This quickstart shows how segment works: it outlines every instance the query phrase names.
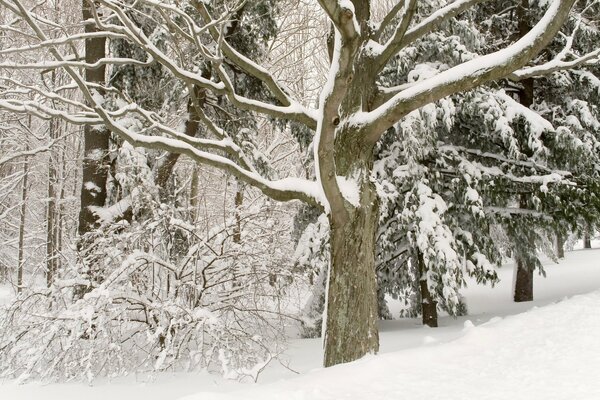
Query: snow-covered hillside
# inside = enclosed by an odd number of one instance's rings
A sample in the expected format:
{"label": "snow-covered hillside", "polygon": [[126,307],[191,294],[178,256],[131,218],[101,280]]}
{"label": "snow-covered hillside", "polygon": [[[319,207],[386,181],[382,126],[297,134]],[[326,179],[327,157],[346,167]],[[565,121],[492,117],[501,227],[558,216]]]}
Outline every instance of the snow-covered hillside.
{"label": "snow-covered hillside", "polygon": [[322,354],[319,340],[297,340],[292,342],[283,362],[288,364],[289,370],[278,364],[272,364],[264,371],[258,384],[226,381],[214,376],[191,374],[162,374],[149,381],[147,377],[129,377],[108,383],[100,381],[93,386],[77,384],[27,385],[19,386],[7,381],[0,388],[0,398],[14,400],[128,399],[161,400],[182,398],[186,400],[281,399],[428,399],[570,399],[600,399],[600,250],[581,250],[567,254],[567,259],[559,265],[546,262],[547,278],[536,277],[534,290],[537,299],[532,303],[512,304],[510,293],[512,270],[508,267],[501,270],[501,283],[495,288],[472,286],[465,291],[470,315],[459,319],[441,318],[441,327],[436,329],[422,327],[417,320],[400,320],[383,322],[381,336],[382,350],[380,355],[368,357],[357,362],[326,369],[319,368]]}

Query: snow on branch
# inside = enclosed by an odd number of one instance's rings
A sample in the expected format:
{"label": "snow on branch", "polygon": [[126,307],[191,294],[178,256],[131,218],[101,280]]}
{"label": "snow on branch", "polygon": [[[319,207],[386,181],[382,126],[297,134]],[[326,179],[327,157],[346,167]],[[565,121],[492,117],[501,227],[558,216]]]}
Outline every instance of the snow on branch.
{"label": "snow on branch", "polygon": [[269,71],[247,57],[240,53],[231,46],[226,39],[221,38],[221,34],[217,28],[214,20],[208,10],[205,3],[199,0],[192,1],[194,6],[200,13],[205,21],[205,26],[210,27],[209,31],[213,39],[220,45],[220,49],[229,60],[248,74],[255,77],[265,83],[277,100],[284,106],[291,106],[295,101],[289,96],[288,92],[275,78]]}
{"label": "snow on branch", "polygon": [[[521,80],[549,74],[560,71],[580,67],[591,66],[600,64],[600,48],[583,55],[576,55],[573,51],[573,45],[575,37],[580,29],[581,17],[576,22],[575,26],[571,35],[566,38],[566,43],[563,49],[551,60],[543,64],[535,66],[523,68],[512,73],[509,77],[513,80]],[[570,60],[565,60],[570,56],[574,58]]]}
{"label": "snow on branch", "polygon": [[326,13],[336,28],[342,36],[344,40],[351,40],[359,36],[361,31],[360,26],[357,19],[354,5],[351,0],[318,0],[319,4]]}
{"label": "snow on branch", "polygon": [[[187,155],[195,161],[202,164],[209,165],[227,172],[258,189],[271,198],[280,201],[300,200],[316,206],[321,206],[325,203],[321,192],[316,182],[298,178],[287,178],[276,181],[267,180],[255,172],[247,170],[233,161],[225,157],[200,150],[183,140],[158,136],[146,136],[129,129],[117,120],[106,110],[102,106],[79,72],[69,65],[63,65],[64,69],[78,86],[87,102],[92,106],[103,123],[114,133],[133,145]],[[20,15],[34,31],[40,40],[47,42],[48,38],[19,0],[14,0]],[[129,35],[136,31],[136,38],[142,38],[143,33],[125,15],[119,8],[115,6],[115,10],[123,19],[123,23],[129,25],[128,30]],[[21,112],[26,112],[25,102],[17,107],[13,106],[9,101],[0,100],[0,108],[6,108],[12,111]],[[61,117],[69,121],[74,119],[64,112],[54,110],[38,105],[42,110],[50,115]],[[51,54],[60,62],[64,62],[64,58],[55,48],[50,48]],[[216,146],[222,149],[230,145],[209,141],[202,144]],[[145,38],[147,48],[154,48],[159,55],[165,56]],[[121,112],[138,108],[134,103],[124,107]],[[111,3],[106,0],[102,3]],[[173,130],[172,134],[177,135]]]}
{"label": "snow on branch", "polygon": [[80,61],[73,61],[69,60],[59,61],[43,61],[35,63],[12,63],[6,62],[0,63],[0,68],[8,69],[29,70],[34,70],[36,69],[45,71],[62,68],[67,66],[77,68],[96,69],[102,66],[111,65],[117,66],[122,65],[127,65],[148,66],[155,62],[151,58],[145,62],[134,59],[126,58],[114,58],[106,57],[108,58],[103,58],[93,63],[88,63]]}
{"label": "snow on branch", "polygon": [[14,160],[21,157],[28,157],[36,155],[42,153],[50,151],[54,145],[58,140],[63,138],[59,138],[57,139],[52,139],[49,143],[30,150],[26,150],[14,152],[6,157],[0,158],[0,167],[5,164]]}
{"label": "snow on branch", "polygon": [[569,61],[565,61],[564,57],[558,57],[546,63],[536,66],[529,67],[518,70],[509,76],[513,80],[521,80],[550,74],[556,72],[571,69],[578,67],[593,66],[600,65],[600,48]]}
{"label": "snow on branch", "polygon": [[542,18],[529,33],[507,48],[498,51],[458,65],[432,77],[419,82],[395,95],[381,106],[370,112],[361,112],[354,115],[348,122],[363,129],[366,139],[370,142],[376,142],[386,130],[407,114],[427,104],[457,92],[469,90],[486,82],[504,77],[523,66],[544,49],[547,45],[559,31],[568,15],[575,0],[554,0]]}
{"label": "snow on branch", "polygon": [[[251,111],[277,118],[296,121],[305,124],[313,130],[316,126],[316,116],[314,110],[307,109],[297,102],[293,101],[286,95],[287,101],[282,102],[283,106],[244,97],[227,87],[222,82],[216,83],[203,77],[198,73],[192,72],[184,69],[151,42],[151,41],[127,14],[120,3],[110,0],[99,0],[100,3],[112,11],[123,25],[117,25],[108,23],[96,19],[96,23],[100,29],[125,35],[135,44],[139,46],[168,70],[176,77],[188,83],[208,90],[218,95],[223,95],[237,107],[247,111]],[[233,62],[237,61],[266,81],[268,87],[272,89],[277,85],[272,77],[269,82],[268,72],[254,64],[247,58],[241,59],[238,53],[224,51],[233,57]],[[220,62],[219,57],[195,40],[196,47],[206,60],[210,62]],[[201,28],[191,25],[195,36]],[[147,4],[156,5],[156,2],[145,0]],[[281,97],[281,93],[274,92],[275,96]],[[219,40],[218,45],[223,46],[223,41]]]}
{"label": "snow on branch", "polygon": [[37,44],[19,47],[13,47],[0,50],[0,55],[17,54],[27,51],[31,51],[43,49],[53,46],[72,44],[73,43],[82,40],[86,40],[96,38],[127,39],[127,36],[120,34],[109,32],[89,32],[85,33],[75,34],[68,36],[41,42]]}
{"label": "snow on branch", "polygon": [[[404,5],[402,9],[402,14],[393,34],[385,45],[376,62],[379,70],[381,70],[392,56],[397,53],[417,9],[417,0],[406,0],[398,3]],[[393,9],[391,13],[396,12]]]}
{"label": "snow on branch", "polygon": [[[408,28],[416,9],[416,1],[406,0],[406,6],[403,8],[404,12],[391,39],[386,43],[376,62],[379,69],[382,69],[392,57],[409,44],[414,42],[425,35],[433,31],[443,23],[453,18],[477,4],[489,0],[457,0],[435,12],[421,22],[409,29]],[[390,14],[398,12],[393,8]],[[383,30],[386,27],[382,26]]]}

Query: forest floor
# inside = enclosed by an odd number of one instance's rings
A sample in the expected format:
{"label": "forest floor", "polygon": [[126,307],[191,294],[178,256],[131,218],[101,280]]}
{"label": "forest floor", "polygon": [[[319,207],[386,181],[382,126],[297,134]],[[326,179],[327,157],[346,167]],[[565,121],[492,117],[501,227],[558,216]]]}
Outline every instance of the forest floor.
{"label": "forest floor", "polygon": [[[501,282],[494,288],[472,284],[464,291],[469,311],[468,316],[458,318],[440,317],[440,328],[424,328],[417,319],[404,319],[381,322],[381,353],[377,356],[369,356],[359,361],[327,369],[320,368],[322,350],[320,339],[292,339],[289,349],[279,363],[273,362],[261,375],[258,383],[228,381],[214,375],[186,373],[175,374],[163,373],[152,376],[135,375],[110,381],[98,380],[92,386],[78,383],[17,385],[10,381],[0,381],[0,399],[5,400],[135,400],[238,400],[259,400],[402,399],[421,400],[448,399],[575,400],[600,399],[600,249],[570,251],[561,263],[545,262],[546,278],[536,275],[534,283],[534,302],[515,304],[511,298],[513,268],[509,264],[499,271]],[[391,311],[397,316],[399,305],[392,302]],[[0,287],[0,297],[10,292]]]}

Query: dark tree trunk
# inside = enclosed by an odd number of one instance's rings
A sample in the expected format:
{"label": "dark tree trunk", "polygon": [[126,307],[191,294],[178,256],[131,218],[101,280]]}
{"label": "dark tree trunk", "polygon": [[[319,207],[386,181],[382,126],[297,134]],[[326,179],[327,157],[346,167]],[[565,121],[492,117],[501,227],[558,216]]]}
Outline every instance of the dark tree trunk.
{"label": "dark tree trunk", "polygon": [[[81,203],[78,228],[78,232],[81,237],[98,227],[98,220],[93,207],[104,207],[106,202],[107,194],[106,186],[108,174],[110,169],[108,156],[110,132],[104,125],[85,125],[84,130],[84,144],[83,175],[81,193]],[[106,39],[102,36],[85,40],[85,59],[87,63],[94,63],[105,57]],[[89,82],[101,85],[105,85],[105,65],[97,68],[85,70],[85,78]],[[82,14],[83,20],[94,19],[89,0],[82,0]],[[95,24],[85,24],[85,33],[92,33],[97,31]]]}
{"label": "dark tree trunk", "polygon": [[235,243],[241,243],[242,234],[241,223],[241,207],[243,204],[244,195],[243,190],[244,190],[243,185],[239,180],[236,180],[236,190],[234,202],[235,208],[235,216],[236,224],[234,228],[234,232],[233,239]]}
{"label": "dark tree trunk", "polygon": [[[514,302],[533,301],[533,267],[527,264],[527,260],[517,253],[516,260],[516,272],[514,292]],[[521,0],[521,4],[517,9],[518,24],[520,37],[524,36],[530,31],[531,27],[528,14],[529,12],[529,0]],[[532,77],[521,81],[523,87],[519,92],[520,103],[527,108],[531,107],[534,103],[534,81]],[[520,208],[527,208],[527,199],[525,194],[520,195]],[[535,243],[527,243],[526,245],[530,247],[530,251],[535,251]]]}
{"label": "dark tree trunk", "polygon": [[518,258],[516,265],[516,275],[515,279],[514,296],[514,302],[524,302],[533,300],[533,271]]}
{"label": "dark tree trunk", "polygon": [[27,205],[26,203],[27,199],[29,168],[29,159],[25,158],[23,170],[23,174],[21,198],[20,219],[19,227],[17,269],[17,293],[21,293],[23,286],[24,251],[24,241]]}
{"label": "dark tree trunk", "polygon": [[590,249],[592,248],[591,243],[591,236],[589,227],[585,229],[583,240],[584,249]]}
{"label": "dark tree trunk", "polygon": [[[156,175],[155,182],[159,189],[159,194],[162,202],[166,202],[168,199],[172,191],[168,184],[169,179],[173,172],[175,166],[181,154],[175,153],[168,153],[158,168]],[[195,137],[200,126],[198,112],[196,112],[196,107],[203,108],[206,101],[206,90],[195,87],[192,88],[193,94],[188,102],[188,118],[185,122],[185,127],[184,132],[186,136]],[[206,78],[211,76],[207,72],[203,72],[202,76]]]}
{"label": "dark tree trunk", "polygon": [[422,320],[423,324],[432,327],[438,327],[437,302],[434,301],[428,288],[425,265],[422,254],[419,251],[417,258],[420,278],[419,279],[419,283],[422,305]]}
{"label": "dark tree trunk", "polygon": [[[535,251],[535,243],[530,242],[530,240],[526,238],[515,238],[522,241],[516,246],[526,248],[523,250],[515,252],[516,272],[514,287],[514,301],[516,302],[533,301],[533,278],[534,268],[527,262],[527,258],[521,254],[528,251]],[[527,208],[527,200],[526,195],[521,195],[520,200],[520,208]]]}
{"label": "dark tree trunk", "polygon": [[565,235],[561,232],[557,230],[556,233],[556,254],[559,259],[564,259],[565,257],[565,253],[564,249],[565,243]]}
{"label": "dark tree trunk", "polygon": [[190,202],[189,200],[190,208],[190,217],[192,222],[195,223],[198,218],[199,196],[199,179],[198,166],[194,166],[191,179],[190,190]]}
{"label": "dark tree trunk", "polygon": [[[58,256],[56,230],[57,220],[57,176],[58,172],[56,167],[57,157],[54,151],[49,151],[48,174],[48,181],[47,192],[48,200],[46,212],[46,281],[47,287],[51,286],[54,280],[58,267]],[[58,136],[58,128],[56,119],[50,119],[49,124],[50,137],[55,140]]]}
{"label": "dark tree trunk", "polygon": [[334,220],[330,218],[331,263],[328,286],[327,299],[325,342],[325,356],[324,363],[326,367],[355,360],[369,353],[375,353],[379,350],[377,287],[375,268],[375,240],[378,217],[378,203],[372,184],[368,183],[362,186],[360,206],[352,210],[350,216],[342,226],[336,226]]}

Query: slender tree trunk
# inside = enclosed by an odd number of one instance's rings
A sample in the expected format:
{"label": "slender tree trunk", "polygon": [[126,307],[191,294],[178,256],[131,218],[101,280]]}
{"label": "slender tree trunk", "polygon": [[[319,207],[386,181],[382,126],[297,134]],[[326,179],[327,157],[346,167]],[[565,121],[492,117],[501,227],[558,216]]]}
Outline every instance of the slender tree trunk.
{"label": "slender tree trunk", "polygon": [[[104,125],[85,125],[84,130],[84,146],[83,175],[81,193],[81,204],[79,218],[78,232],[81,237],[98,227],[99,222],[94,211],[94,207],[105,207],[107,195],[106,185],[109,171],[109,161],[108,157],[110,132]],[[85,62],[92,64],[105,57],[106,39],[102,36],[85,40]],[[97,68],[85,70],[85,77],[88,82],[105,85],[105,65]],[[93,19],[93,14],[88,0],[82,0],[82,12],[83,20]],[[92,33],[97,31],[95,24],[85,24],[85,33]]]}
{"label": "slender tree trunk", "polygon": [[[206,90],[193,86],[192,88],[193,96],[189,99],[187,107],[188,109],[188,117],[185,123],[184,133],[188,136],[195,137],[200,126],[199,112],[197,111],[197,107],[200,108],[204,107],[206,100]],[[161,201],[167,201],[171,191],[168,184],[168,181],[181,154],[175,153],[168,153],[158,168],[156,175],[155,182],[159,189]],[[202,77],[211,77],[207,71],[203,71]]]}
{"label": "slender tree trunk", "polygon": [[422,305],[422,320],[423,324],[432,327],[438,327],[437,302],[434,301],[428,288],[425,265],[422,254],[418,251],[417,259],[420,278],[419,283]]}
{"label": "slender tree trunk", "polygon": [[199,179],[198,166],[194,165],[192,175],[190,187],[190,214],[192,222],[195,223],[198,218],[199,196]]}
{"label": "slender tree trunk", "polygon": [[557,258],[562,259],[566,258],[565,257],[565,253],[564,249],[565,243],[565,235],[561,232],[557,230],[556,233],[556,254]]}
{"label": "slender tree trunk", "polygon": [[[514,289],[514,302],[533,301],[533,276],[534,268],[528,264],[525,259],[517,254],[516,261],[516,273]],[[528,14],[529,10],[529,0],[521,0],[521,4],[517,9],[519,32],[519,36],[523,37],[530,31],[531,27]],[[534,104],[534,80],[531,78],[520,81],[523,87],[519,92],[520,103],[527,108]],[[527,198],[523,193],[520,197],[520,208],[527,208]],[[527,243],[528,246],[532,247],[531,251],[535,251],[535,243]]]}
{"label": "slender tree trunk", "polygon": [[243,191],[244,189],[243,184],[238,180],[236,180],[236,190],[234,202],[235,206],[235,216],[236,224],[234,228],[234,234],[233,239],[235,243],[241,243],[241,207],[243,203],[244,195]]}
{"label": "slender tree trunk", "polygon": [[[48,200],[46,212],[46,281],[47,287],[51,286],[54,280],[57,269],[56,233],[56,210],[57,212],[56,199],[57,171],[56,166],[56,152],[49,152],[48,173],[48,181],[47,192]],[[57,122],[54,118],[49,121],[50,138],[54,139],[58,137],[57,126]]]}
{"label": "slender tree trunk", "polygon": [[29,160],[26,156],[24,163],[22,185],[21,202],[19,232],[17,271],[17,292],[21,293],[23,286],[24,251],[24,241],[27,204],[26,205],[27,198],[28,186],[29,164]]}
{"label": "slender tree trunk", "polygon": [[330,230],[331,260],[327,293],[326,326],[324,342],[325,346],[325,356],[324,363],[326,367],[355,360],[369,353],[375,353],[379,350],[378,321],[377,286],[375,268],[375,240],[378,217],[378,203],[374,189],[370,183],[361,187],[361,205],[353,210],[351,215],[342,226],[336,226],[334,220],[330,217]]}
{"label": "slender tree trunk", "polygon": [[591,232],[590,234],[591,229],[588,227],[587,227],[584,233],[583,241],[584,249],[590,249],[592,248],[591,243]]}
{"label": "slender tree trunk", "polygon": [[516,264],[516,272],[514,294],[514,302],[524,302],[533,300],[533,272],[521,259],[517,259]]}

